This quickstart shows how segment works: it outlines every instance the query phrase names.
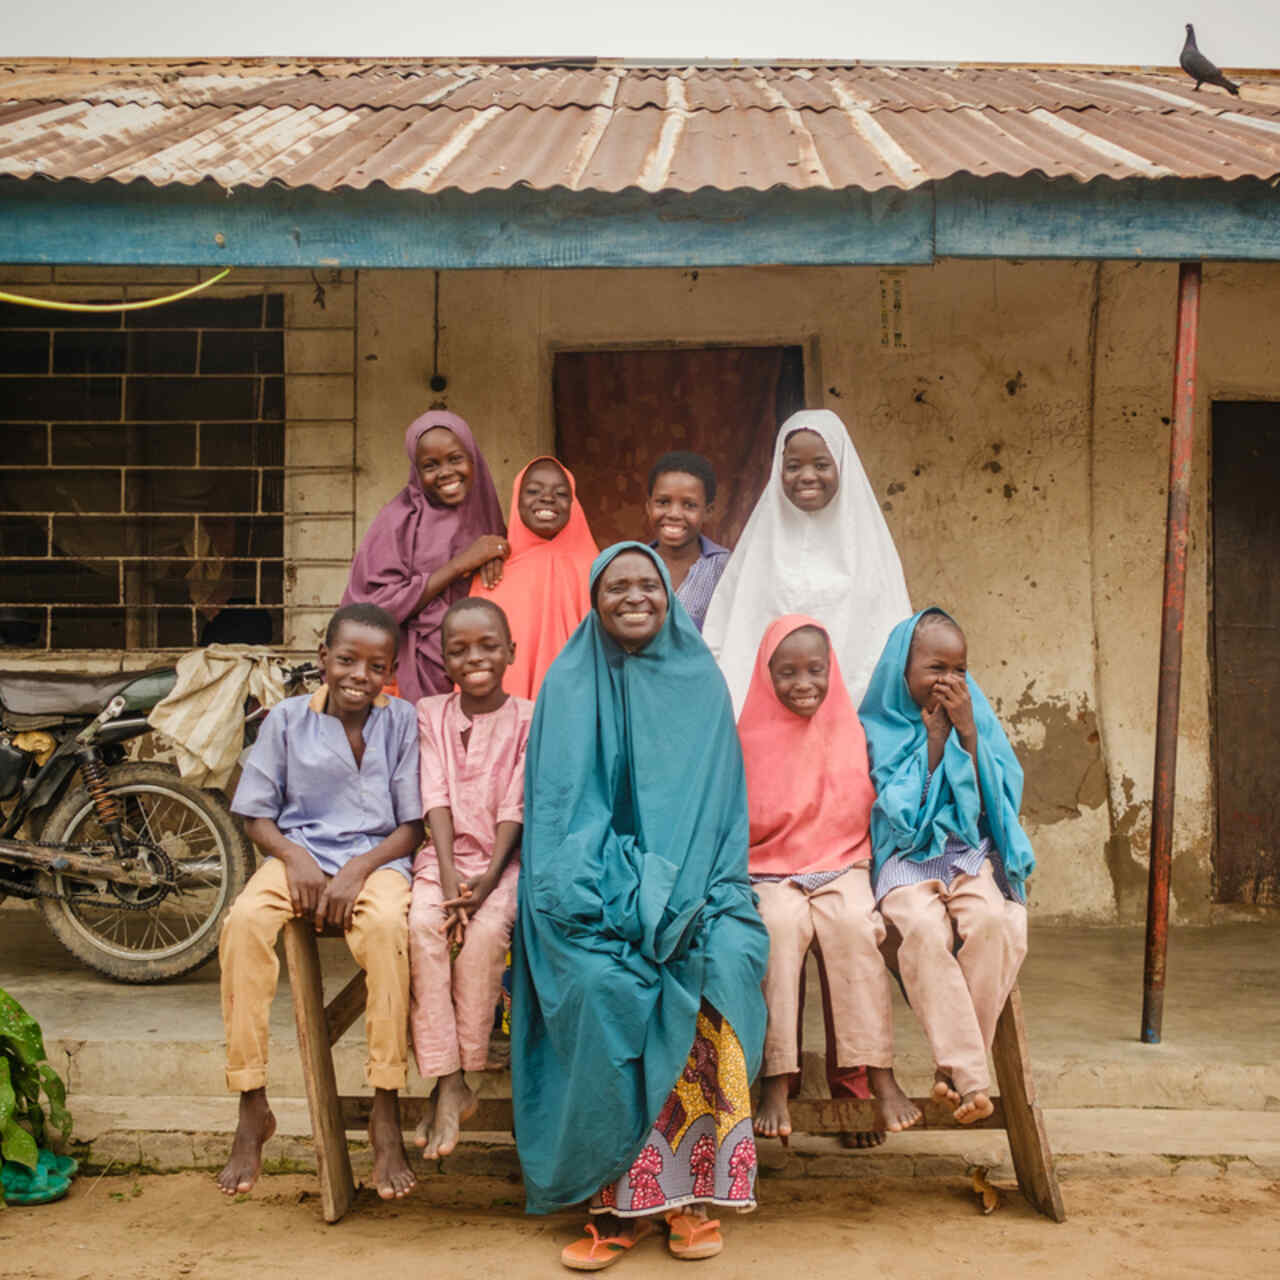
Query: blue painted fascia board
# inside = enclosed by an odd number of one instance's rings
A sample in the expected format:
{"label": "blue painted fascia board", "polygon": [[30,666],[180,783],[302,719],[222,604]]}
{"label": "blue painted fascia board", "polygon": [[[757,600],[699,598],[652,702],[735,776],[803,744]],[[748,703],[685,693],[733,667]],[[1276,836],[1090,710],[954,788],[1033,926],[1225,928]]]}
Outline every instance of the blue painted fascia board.
{"label": "blue painted fascia board", "polygon": [[920,265],[942,258],[1218,259],[1280,261],[1280,192],[1263,181],[1100,179],[1088,184],[1030,175],[1021,178],[961,176],[911,191],[627,192],[512,191],[426,195],[375,186],[362,191],[282,187],[224,189],[210,182],[195,187],[0,179],[0,263],[391,268],[723,267],[767,265]]}
{"label": "blue painted fascia board", "polygon": [[936,251],[939,257],[992,258],[1058,258],[1280,261],[1280,192],[1262,180],[1099,179],[1086,184],[1060,179],[962,176],[939,185],[936,203]]}
{"label": "blue painted fascia board", "polygon": [[423,194],[379,187],[331,192],[273,186],[225,190],[210,182],[195,187],[0,179],[0,263],[392,268],[699,267],[756,265],[917,264],[933,261],[931,190],[676,193],[535,191]]}

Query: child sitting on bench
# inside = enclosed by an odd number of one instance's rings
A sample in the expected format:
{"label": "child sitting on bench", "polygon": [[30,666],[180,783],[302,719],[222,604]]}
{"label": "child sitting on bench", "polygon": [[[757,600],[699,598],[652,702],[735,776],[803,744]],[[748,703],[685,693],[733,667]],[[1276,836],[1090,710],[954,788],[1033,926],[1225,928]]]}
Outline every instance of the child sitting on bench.
{"label": "child sitting on bench", "polygon": [[286,699],[271,710],[246,761],[232,806],[265,859],[226,916],[220,940],[221,996],[227,1043],[227,1085],[240,1093],[239,1119],[230,1157],[216,1181],[227,1196],[250,1191],[261,1171],[263,1146],[276,1129],[266,1094],[269,1015],[280,969],[274,945],[281,929],[290,918],[309,917],[319,933],[328,925],[343,929],[351,952],[368,977],[366,1081],[376,1090],[369,1125],[377,1192],[384,1200],[405,1196],[415,1183],[402,1144],[398,1092],[406,1083],[409,992],[407,920],[410,892],[410,857],[423,838],[419,792],[417,727],[412,705],[381,692],[394,670],[399,628],[394,618],[375,604],[344,605],[332,616],[318,654],[325,684],[314,694]]}
{"label": "child sitting on bench", "polygon": [[828,1070],[842,1075],[865,1063],[881,1129],[898,1132],[919,1122],[922,1113],[900,1089],[893,1072],[891,981],[879,949],[886,933],[871,887],[869,822],[874,796],[869,774],[865,739],[826,630],[807,616],[789,615],[772,622],[762,640],[738,728],[744,755],[750,818],[749,872],[771,943],[763,987],[768,1010],[760,1099],[755,1118],[756,1133],[786,1140],[791,1131],[787,1095],[800,1070],[798,1035],[803,970],[810,947],[818,949],[828,1020]]}
{"label": "child sitting on bench", "polygon": [[871,821],[876,896],[883,917],[902,935],[898,961],[905,994],[924,1027],[937,1066],[933,1095],[952,1104],[957,1122],[971,1123],[993,1114],[987,1058],[997,1022],[1026,952],[1025,884],[1035,860],[1018,818],[1023,779],[1021,767],[990,705],[967,670],[967,646],[963,632],[950,616],[934,607],[899,623],[891,634],[860,708],[877,796]]}
{"label": "child sitting on bench", "polygon": [[505,693],[502,681],[515,652],[504,611],[484,596],[454,602],[442,620],[442,660],[456,692],[423,698],[417,704],[420,738],[422,803],[432,839],[415,858],[409,941],[412,981],[412,1032],[419,1073],[438,1082],[414,1140],[429,1159],[447,1155],[456,1147],[461,1123],[475,1112],[476,1098],[463,1073],[487,1068],[490,1036],[517,907],[518,851],[522,832],[525,754],[534,703]]}

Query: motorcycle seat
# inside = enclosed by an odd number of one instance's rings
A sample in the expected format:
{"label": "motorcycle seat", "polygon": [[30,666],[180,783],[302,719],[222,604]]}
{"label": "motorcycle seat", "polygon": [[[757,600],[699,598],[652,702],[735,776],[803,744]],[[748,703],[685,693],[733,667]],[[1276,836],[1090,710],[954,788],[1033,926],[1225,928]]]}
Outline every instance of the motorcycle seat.
{"label": "motorcycle seat", "polygon": [[0,703],[6,712],[15,715],[50,715],[66,717],[92,716],[97,714],[114,695],[141,675],[140,671],[93,675],[59,672],[17,672],[0,670]]}

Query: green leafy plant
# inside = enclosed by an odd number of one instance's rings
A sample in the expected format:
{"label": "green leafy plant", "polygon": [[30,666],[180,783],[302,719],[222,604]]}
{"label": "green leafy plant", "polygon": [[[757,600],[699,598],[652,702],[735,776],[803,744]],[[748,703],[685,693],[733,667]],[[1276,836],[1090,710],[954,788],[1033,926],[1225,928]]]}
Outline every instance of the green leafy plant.
{"label": "green leafy plant", "polygon": [[40,1027],[33,1017],[4,990],[0,988],[0,1151],[4,1159],[34,1170],[37,1166],[39,1147],[46,1145],[49,1125],[58,1130],[65,1139],[71,1131],[72,1121],[65,1105],[65,1084],[47,1061]]}

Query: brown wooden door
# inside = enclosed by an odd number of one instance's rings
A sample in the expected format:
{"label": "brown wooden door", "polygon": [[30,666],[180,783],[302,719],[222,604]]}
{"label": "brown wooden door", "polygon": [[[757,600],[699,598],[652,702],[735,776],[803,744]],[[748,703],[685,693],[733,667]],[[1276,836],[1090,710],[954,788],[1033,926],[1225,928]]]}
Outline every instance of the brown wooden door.
{"label": "brown wooden door", "polygon": [[793,412],[804,407],[802,350],[798,347],[640,349],[557,353],[554,366],[554,398],[558,455],[575,474],[578,495],[598,544],[603,547],[621,539],[648,539],[643,510],[650,467],[662,453],[676,449],[697,451],[713,462],[719,487],[713,519],[708,522],[707,536],[733,547],[768,476],[777,426]]}
{"label": "brown wooden door", "polygon": [[1213,632],[1216,690],[1216,755],[1218,830],[1214,869],[1219,902],[1280,906],[1280,402],[1220,402],[1213,405]]}

